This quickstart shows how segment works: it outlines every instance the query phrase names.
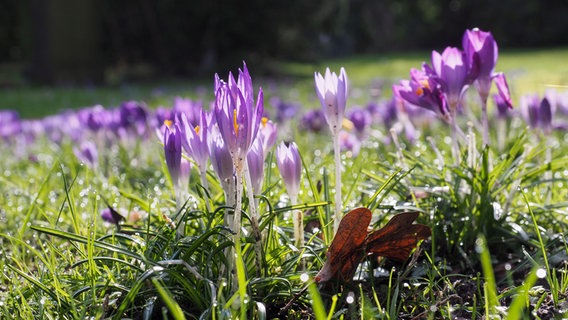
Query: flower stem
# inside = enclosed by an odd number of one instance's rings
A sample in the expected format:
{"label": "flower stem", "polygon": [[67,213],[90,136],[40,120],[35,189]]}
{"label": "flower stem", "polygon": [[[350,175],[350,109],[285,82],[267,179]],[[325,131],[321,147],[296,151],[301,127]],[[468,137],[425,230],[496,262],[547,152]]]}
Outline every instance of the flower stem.
{"label": "flower stem", "polygon": [[[206,192],[209,192],[208,185],[206,168],[203,168],[199,167],[200,175],[201,182],[202,186]],[[211,212],[210,203],[209,204],[209,200],[205,195],[204,199],[207,211],[207,212]]]}
{"label": "flower stem", "polygon": [[334,228],[334,234],[336,233],[339,226],[340,221],[342,217],[342,199],[341,190],[342,186],[341,177],[341,164],[340,153],[339,136],[339,132],[335,132],[333,135],[334,152],[335,168],[335,179],[336,177],[335,186],[335,205]]}
{"label": "flower stem", "polygon": [[262,251],[262,236],[260,230],[259,223],[260,217],[257,211],[256,202],[254,198],[254,194],[252,186],[252,180],[249,172],[247,162],[245,157],[245,175],[247,195],[249,199],[249,209],[251,217],[251,224],[252,232],[254,239],[255,261],[257,272],[257,276],[261,278],[263,256]]}
{"label": "flower stem", "polygon": [[458,136],[461,130],[458,128],[457,123],[455,117],[455,111],[454,113],[450,115],[451,134],[452,148],[452,155],[454,159],[454,163],[457,167],[460,163],[460,152],[458,140]]}
{"label": "flower stem", "polygon": [[[293,219],[294,233],[295,243],[296,247],[301,248],[304,246],[304,231],[303,216],[303,212],[300,210],[294,210],[293,213]],[[297,204],[297,195],[290,195],[290,199],[293,206]]]}
{"label": "flower stem", "polygon": [[483,146],[485,146],[489,145],[489,128],[488,124],[487,105],[487,97],[481,99],[482,115],[482,127],[483,133],[482,131]]}

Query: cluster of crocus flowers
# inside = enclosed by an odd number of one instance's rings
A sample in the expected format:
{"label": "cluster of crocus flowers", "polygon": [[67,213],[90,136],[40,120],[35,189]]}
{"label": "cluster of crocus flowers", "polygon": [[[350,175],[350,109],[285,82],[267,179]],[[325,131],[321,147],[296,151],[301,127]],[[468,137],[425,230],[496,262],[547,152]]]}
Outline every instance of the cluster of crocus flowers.
{"label": "cluster of crocus flowers", "polygon": [[494,81],[499,93],[505,102],[511,107],[509,91],[504,74],[494,72],[498,54],[497,44],[490,32],[485,32],[478,29],[466,30],[463,39],[463,50],[453,47],[448,47],[441,53],[433,51],[431,60],[432,66],[424,63],[421,70],[412,69],[410,73],[411,78],[393,86],[393,90],[396,95],[407,102],[433,111],[451,124],[452,130],[454,156],[458,162],[459,150],[456,137],[462,134],[456,123],[456,116],[463,107],[463,95],[469,86],[474,84],[478,91],[482,101],[483,143],[489,145],[488,124],[486,106],[491,85]]}

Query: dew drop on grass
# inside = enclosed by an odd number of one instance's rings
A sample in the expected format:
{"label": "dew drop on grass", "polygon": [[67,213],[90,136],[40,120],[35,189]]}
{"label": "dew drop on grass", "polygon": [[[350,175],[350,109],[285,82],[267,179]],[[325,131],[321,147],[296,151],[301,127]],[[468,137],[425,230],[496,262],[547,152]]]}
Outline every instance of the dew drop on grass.
{"label": "dew drop on grass", "polygon": [[302,273],[300,277],[300,280],[303,282],[305,282],[309,280],[309,277],[307,273]]}
{"label": "dew drop on grass", "polygon": [[352,304],[355,301],[354,294],[353,292],[349,292],[348,297],[347,295],[346,301],[348,304]]}
{"label": "dew drop on grass", "polygon": [[547,273],[545,269],[543,268],[539,268],[536,272],[536,276],[541,279],[545,278]]}
{"label": "dew drop on grass", "polygon": [[504,267],[506,271],[510,271],[512,268],[511,264],[507,263],[504,265]]}

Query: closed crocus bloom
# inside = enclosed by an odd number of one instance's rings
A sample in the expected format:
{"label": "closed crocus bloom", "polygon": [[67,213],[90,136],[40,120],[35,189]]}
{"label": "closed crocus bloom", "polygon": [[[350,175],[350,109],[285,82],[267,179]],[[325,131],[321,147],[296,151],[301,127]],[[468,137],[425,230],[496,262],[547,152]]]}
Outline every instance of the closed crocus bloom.
{"label": "closed crocus bloom", "polygon": [[261,189],[264,176],[264,166],[265,154],[263,148],[262,139],[256,139],[252,146],[247,155],[247,164],[250,175],[252,187],[255,193],[259,193]]}
{"label": "closed crocus bloom", "polygon": [[173,124],[169,123],[165,128],[164,137],[164,146],[165,158],[168,169],[173,182],[175,184],[179,183],[180,173],[181,167],[182,147],[182,143],[181,132],[178,124]]}
{"label": "closed crocus bloom", "polygon": [[464,53],[459,49],[452,47],[447,47],[441,54],[436,51],[432,51],[432,66],[437,76],[439,77],[443,92],[445,93],[451,110],[456,110],[461,99],[462,95],[466,88],[466,80],[468,69],[467,65],[464,60]]}
{"label": "closed crocus bloom", "polygon": [[498,46],[491,33],[483,31],[477,28],[470,30],[466,30],[463,36],[462,44],[469,70],[468,75],[468,80],[471,82],[476,81],[477,88],[481,96],[486,98],[489,94],[491,84],[491,80],[498,57]]}
{"label": "closed crocus bloom", "polygon": [[279,170],[284,181],[289,195],[292,199],[296,198],[299,192],[301,172],[301,160],[297,146],[294,142],[287,143],[283,142],[277,147],[276,154],[276,159]]}
{"label": "closed crocus bloom", "polygon": [[335,134],[340,131],[345,111],[348,81],[344,68],[341,68],[339,77],[335,72],[330,72],[329,68],[326,68],[325,77],[316,71],[315,78],[316,91],[321,103],[327,121],[331,131]]}
{"label": "closed crocus bloom", "polygon": [[547,98],[540,99],[538,95],[522,96],[521,99],[521,112],[526,121],[532,129],[541,129],[545,133],[549,133],[552,128],[552,108],[550,103]]}

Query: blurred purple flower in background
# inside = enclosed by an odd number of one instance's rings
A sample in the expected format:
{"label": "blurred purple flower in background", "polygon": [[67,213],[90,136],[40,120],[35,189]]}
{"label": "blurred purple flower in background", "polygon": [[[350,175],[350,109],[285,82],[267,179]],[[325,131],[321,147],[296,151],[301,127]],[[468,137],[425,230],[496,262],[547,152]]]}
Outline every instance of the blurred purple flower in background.
{"label": "blurred purple flower in background", "polygon": [[187,98],[175,97],[173,104],[173,110],[172,108],[173,113],[178,115],[181,114],[185,114],[189,123],[195,127],[199,124],[202,110],[203,110],[203,103],[197,100],[197,102]]}
{"label": "blurred purple flower in background", "polygon": [[124,216],[123,216],[111,207],[107,207],[102,210],[100,214],[101,214],[101,218],[106,222],[111,223],[117,225],[119,224],[121,220],[125,220]]}
{"label": "blurred purple flower in background", "polygon": [[270,101],[271,105],[275,107],[276,113],[274,118],[277,123],[281,123],[291,119],[294,119],[301,108],[298,104],[286,102],[279,98],[272,98]]}
{"label": "blurred purple flower in background", "polygon": [[263,117],[261,120],[261,124],[259,132],[257,136],[257,140],[260,140],[264,156],[265,159],[269,151],[274,145],[276,143],[277,135],[277,125],[267,118]]}
{"label": "blurred purple flower in background", "polygon": [[148,123],[147,124],[148,113],[146,109],[143,105],[138,102],[134,101],[126,101],[121,104],[119,110],[119,119],[118,128],[117,128],[119,136],[124,136],[128,134],[124,131],[132,131],[141,138],[145,136]]}
{"label": "blurred purple flower in background", "polygon": [[98,164],[98,154],[96,145],[91,141],[86,140],[81,142],[79,146],[73,148],[74,153],[80,161],[88,165],[92,168],[96,168]]}
{"label": "blurred purple flower in background", "polygon": [[548,98],[545,97],[541,99],[538,95],[526,95],[521,97],[520,104],[520,110],[521,114],[529,126],[533,129],[540,129],[547,134],[551,132],[552,128],[552,108]]}
{"label": "blurred purple flower in background", "polygon": [[342,152],[343,151],[347,151],[351,153],[348,156],[356,157],[359,153],[361,146],[361,142],[358,137],[351,133],[346,131],[340,131],[339,134],[339,139]]}
{"label": "blurred purple flower in background", "polygon": [[304,114],[300,120],[300,129],[305,130],[316,133],[320,132],[324,127],[326,122],[324,112],[320,109],[314,109],[308,111]]}
{"label": "blurred purple flower in background", "polygon": [[0,110],[0,137],[4,139],[8,139],[17,134],[21,132],[21,121],[18,112],[11,110]]}
{"label": "blurred purple flower in background", "polygon": [[351,109],[347,117],[352,123],[357,135],[360,139],[366,136],[369,126],[371,125],[372,119],[370,112],[366,109],[360,108],[361,107],[356,107]]}

